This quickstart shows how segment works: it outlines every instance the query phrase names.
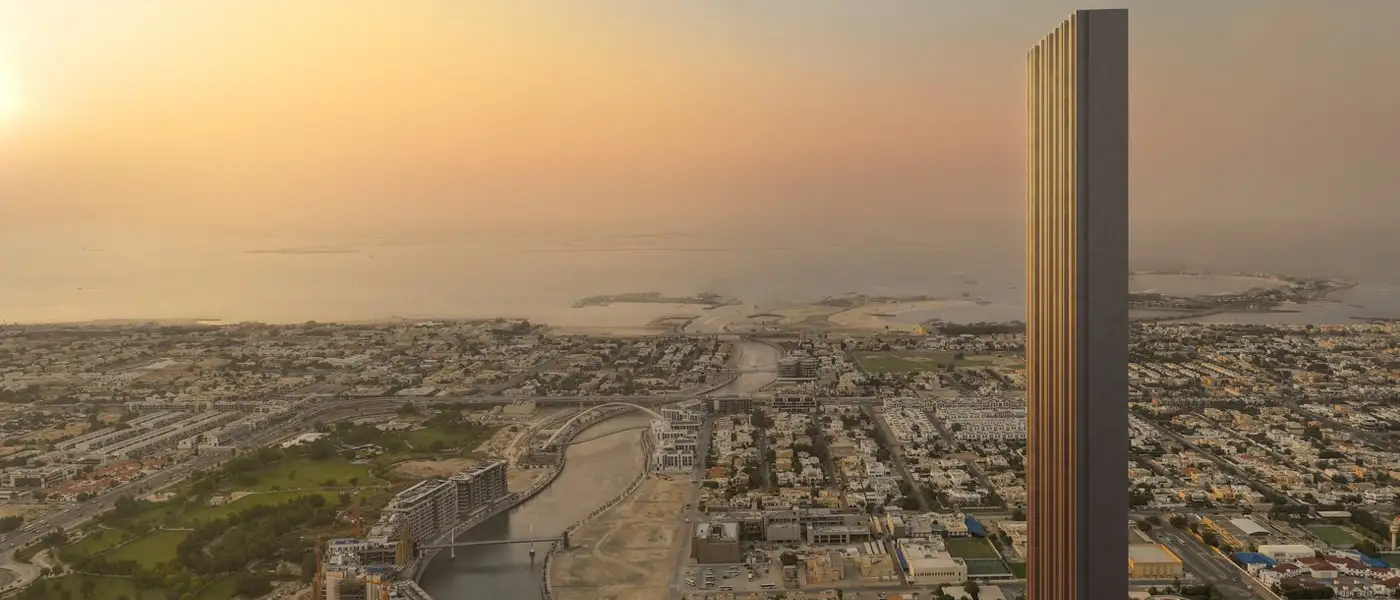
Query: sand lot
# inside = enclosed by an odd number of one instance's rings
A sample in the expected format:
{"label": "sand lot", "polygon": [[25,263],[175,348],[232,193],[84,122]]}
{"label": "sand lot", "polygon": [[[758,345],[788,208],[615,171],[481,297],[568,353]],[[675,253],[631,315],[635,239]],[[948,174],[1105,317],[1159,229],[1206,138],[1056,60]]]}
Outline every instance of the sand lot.
{"label": "sand lot", "polygon": [[507,471],[507,486],[510,492],[523,492],[529,489],[535,482],[548,476],[551,471],[550,469],[523,469],[509,468]]}
{"label": "sand lot", "polygon": [[437,477],[449,477],[462,471],[467,470],[479,464],[480,460],[472,458],[451,458],[440,460],[424,460],[406,461],[394,465],[393,472],[396,476],[412,479],[425,479]]}
{"label": "sand lot", "polygon": [[29,518],[41,515],[51,511],[52,507],[47,505],[0,504],[0,518],[15,516],[22,516]]}
{"label": "sand lot", "polygon": [[675,571],[677,546],[683,525],[679,518],[684,502],[685,482],[681,479],[652,478],[644,482],[632,496],[575,532],[571,539],[574,547],[555,556],[551,568],[551,582],[558,600],[651,600],[668,597],[671,575]]}
{"label": "sand lot", "polygon": [[928,300],[922,301],[891,303],[868,303],[858,307],[831,315],[828,320],[833,324],[840,327],[860,329],[883,329],[887,327],[892,330],[914,330],[918,325],[911,319],[898,319],[899,316],[943,309],[956,306],[973,305],[973,301],[953,300]]}

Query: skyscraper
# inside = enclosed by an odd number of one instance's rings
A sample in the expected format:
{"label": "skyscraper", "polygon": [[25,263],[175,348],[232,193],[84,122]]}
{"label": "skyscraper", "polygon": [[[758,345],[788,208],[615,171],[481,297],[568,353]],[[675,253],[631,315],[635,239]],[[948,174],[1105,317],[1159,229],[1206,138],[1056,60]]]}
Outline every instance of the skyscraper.
{"label": "skyscraper", "polygon": [[1028,599],[1033,600],[1105,600],[1125,597],[1127,590],[1127,483],[1128,117],[1128,22],[1126,10],[1078,10],[1030,51],[1028,59],[1027,329],[1028,507]]}

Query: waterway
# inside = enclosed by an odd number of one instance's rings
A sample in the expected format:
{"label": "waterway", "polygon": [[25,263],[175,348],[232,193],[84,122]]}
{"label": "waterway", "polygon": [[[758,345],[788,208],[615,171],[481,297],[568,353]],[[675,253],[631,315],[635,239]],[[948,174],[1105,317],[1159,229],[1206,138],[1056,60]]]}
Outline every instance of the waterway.
{"label": "waterway", "polygon": [[[606,420],[584,431],[577,439],[586,440],[567,448],[567,467],[552,485],[514,510],[487,521],[459,537],[459,541],[531,538],[531,527],[536,537],[554,536],[624,490],[643,466],[640,426],[648,424],[651,418],[639,411]],[[420,584],[437,600],[532,600],[539,597],[546,544],[537,545],[537,558],[532,562],[526,544],[460,548],[454,559],[444,550],[428,568]]]}
{"label": "waterway", "polygon": [[761,390],[777,380],[777,364],[783,353],[778,348],[762,342],[743,339],[735,342],[736,361],[733,366],[741,370],[741,374],[732,382],[711,392],[712,395],[732,395],[753,393]]}

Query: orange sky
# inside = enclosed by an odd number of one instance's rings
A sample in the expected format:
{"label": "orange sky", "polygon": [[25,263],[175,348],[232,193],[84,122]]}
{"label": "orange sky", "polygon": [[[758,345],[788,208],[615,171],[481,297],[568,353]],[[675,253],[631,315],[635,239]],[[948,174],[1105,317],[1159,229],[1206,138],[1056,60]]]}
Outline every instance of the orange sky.
{"label": "orange sky", "polygon": [[0,87],[19,99],[20,109],[0,120],[0,229],[71,223],[242,229],[474,223],[525,215],[554,215],[569,223],[641,214],[662,218],[736,209],[841,221],[852,203],[917,219],[1020,219],[1022,201],[1024,51],[1075,7],[1128,6],[1133,12],[1133,192],[1135,224],[1199,218],[1207,210],[1214,219],[1346,222],[1360,214],[1400,219],[1396,157],[1400,157],[1399,1],[1348,0],[1345,12],[1304,0],[1175,0],[1170,2],[962,1],[650,1],[265,0],[0,0]]}

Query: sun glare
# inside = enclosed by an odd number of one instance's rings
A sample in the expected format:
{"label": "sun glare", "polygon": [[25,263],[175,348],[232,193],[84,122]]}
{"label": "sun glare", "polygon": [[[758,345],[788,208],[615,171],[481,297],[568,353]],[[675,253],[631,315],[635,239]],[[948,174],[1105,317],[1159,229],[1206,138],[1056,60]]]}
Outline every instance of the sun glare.
{"label": "sun glare", "polygon": [[17,88],[10,79],[5,77],[0,72],[0,126],[16,118],[21,108],[21,101]]}

